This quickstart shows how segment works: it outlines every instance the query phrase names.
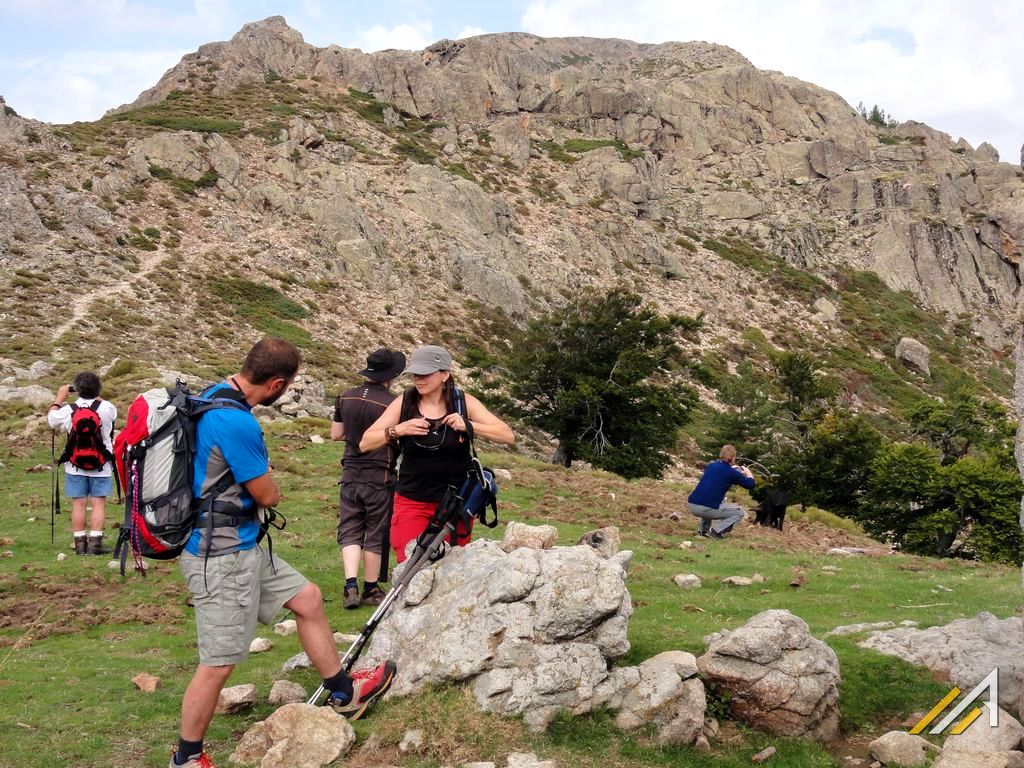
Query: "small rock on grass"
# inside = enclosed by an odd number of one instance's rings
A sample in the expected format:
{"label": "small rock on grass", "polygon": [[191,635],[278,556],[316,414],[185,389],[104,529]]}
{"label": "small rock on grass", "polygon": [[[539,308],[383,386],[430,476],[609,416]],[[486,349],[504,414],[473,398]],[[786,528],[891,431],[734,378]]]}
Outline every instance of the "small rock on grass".
{"label": "small rock on grass", "polygon": [[696,589],[701,587],[702,585],[701,579],[695,574],[680,574],[673,577],[673,580],[676,585],[683,589]]}
{"label": "small rock on grass", "polygon": [[[57,558],[56,556],[57,561],[65,561],[67,558],[67,554],[63,553],[58,553]],[[0,557],[4,557],[13,556],[13,552],[3,552],[5,553],[0,553]]]}
{"label": "small rock on grass", "polygon": [[252,654],[264,652],[271,650],[273,647],[273,641],[268,638],[258,637],[252,640],[249,651]]}
{"label": "small rock on grass", "polygon": [[268,697],[268,703],[274,706],[279,706],[292,703],[300,703],[305,701],[307,697],[306,692],[302,685],[292,681],[286,680],[276,680],[273,685],[270,693]]}
{"label": "small rock on grass", "polygon": [[288,619],[279,623],[274,626],[274,632],[279,635],[286,636],[297,634],[297,625],[296,621],[292,619]]}
{"label": "small rock on grass", "polygon": [[416,729],[407,731],[403,736],[399,744],[398,748],[400,752],[405,753],[419,750],[424,745],[424,734],[422,730]]}
{"label": "small rock on grass", "polygon": [[556,763],[552,760],[540,760],[534,753],[512,753],[508,755],[507,764],[508,768],[556,768]]}
{"label": "small rock on grass", "polygon": [[761,764],[772,758],[776,753],[776,747],[770,746],[763,750],[752,756],[751,761],[755,764]]}
{"label": "small rock on grass", "polygon": [[252,684],[244,684],[225,688],[221,691],[216,708],[217,714],[232,714],[252,706],[256,700],[256,686]]}
{"label": "small rock on grass", "polygon": [[732,576],[722,579],[722,583],[733,586],[749,586],[753,583],[751,578],[739,576]]}
{"label": "small rock on grass", "polygon": [[153,693],[159,685],[160,679],[150,674],[144,672],[138,674],[132,678],[132,683],[141,691],[147,693]]}

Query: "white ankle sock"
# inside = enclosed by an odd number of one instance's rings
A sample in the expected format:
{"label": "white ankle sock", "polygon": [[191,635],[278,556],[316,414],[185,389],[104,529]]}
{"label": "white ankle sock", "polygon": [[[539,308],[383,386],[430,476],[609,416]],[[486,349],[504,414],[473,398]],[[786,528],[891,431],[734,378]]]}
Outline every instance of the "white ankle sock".
{"label": "white ankle sock", "polygon": [[86,537],[86,532],[87,531],[84,530],[80,531],[74,531],[72,535],[76,538]]}
{"label": "white ankle sock", "polygon": [[89,532],[89,536],[92,537],[98,537],[103,535],[103,530],[90,530]]}

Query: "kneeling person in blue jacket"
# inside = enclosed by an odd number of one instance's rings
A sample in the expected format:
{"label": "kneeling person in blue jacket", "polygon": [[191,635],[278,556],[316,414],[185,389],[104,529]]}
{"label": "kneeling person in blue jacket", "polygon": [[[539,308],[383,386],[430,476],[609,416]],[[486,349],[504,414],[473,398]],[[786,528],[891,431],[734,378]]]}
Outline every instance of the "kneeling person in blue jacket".
{"label": "kneeling person in blue jacket", "polygon": [[751,471],[746,466],[736,467],[735,463],[737,452],[733,445],[724,445],[720,452],[720,460],[710,463],[706,468],[697,486],[687,499],[690,513],[701,519],[698,535],[715,538],[724,538],[740,520],[744,519],[746,513],[737,503],[724,503],[725,495],[734,484],[750,490],[754,487],[755,481]]}

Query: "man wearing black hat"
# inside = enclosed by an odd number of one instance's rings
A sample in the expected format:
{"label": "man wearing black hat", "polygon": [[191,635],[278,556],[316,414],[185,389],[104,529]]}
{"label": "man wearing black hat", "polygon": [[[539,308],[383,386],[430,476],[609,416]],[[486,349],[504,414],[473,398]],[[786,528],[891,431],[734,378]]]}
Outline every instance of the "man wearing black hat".
{"label": "man wearing black hat", "polygon": [[[389,390],[392,380],[403,372],[407,360],[403,353],[384,348],[373,351],[366,359],[367,367],[357,373],[367,379],[363,384],[343,392],[336,400],[331,431],[332,440],[345,440],[337,541],[341,547],[345,574],[344,607],[349,610],[364,605],[380,605],[385,593],[377,583],[381,572],[382,556],[388,554],[387,535],[390,525],[394,485],[394,467],[397,455],[390,443],[377,450],[360,453],[359,445],[365,430],[377,420],[395,397]],[[360,596],[357,579],[360,558],[364,568],[364,586]]]}

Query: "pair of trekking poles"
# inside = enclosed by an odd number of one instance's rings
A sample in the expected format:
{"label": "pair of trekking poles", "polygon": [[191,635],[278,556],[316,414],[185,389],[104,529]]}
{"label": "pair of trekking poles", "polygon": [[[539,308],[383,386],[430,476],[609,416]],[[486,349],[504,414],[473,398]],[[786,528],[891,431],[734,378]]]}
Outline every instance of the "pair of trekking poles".
{"label": "pair of trekking poles", "polygon": [[[392,588],[364,626],[341,660],[342,669],[350,672],[379,624],[413,579],[424,567],[441,559],[446,553],[446,539],[455,542],[459,533],[469,531],[473,519],[490,528],[497,527],[498,520],[495,499],[497,489],[492,472],[484,467],[474,455],[469,476],[460,490],[450,485],[423,534],[418,537],[415,547],[397,578],[393,579]],[[321,684],[307,702],[315,705],[326,689]],[[487,517],[487,505],[493,510],[493,516]],[[482,495],[479,489],[488,489]]]}

